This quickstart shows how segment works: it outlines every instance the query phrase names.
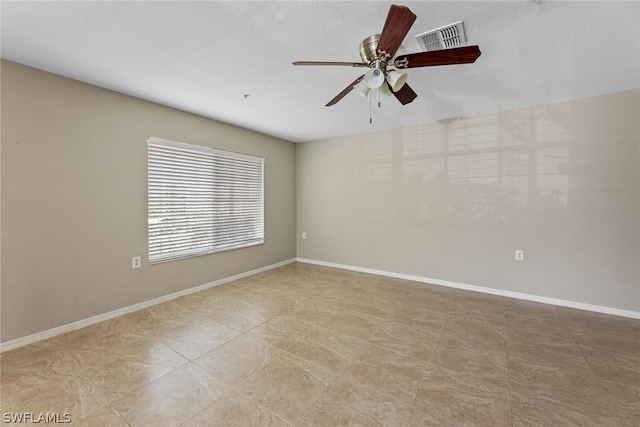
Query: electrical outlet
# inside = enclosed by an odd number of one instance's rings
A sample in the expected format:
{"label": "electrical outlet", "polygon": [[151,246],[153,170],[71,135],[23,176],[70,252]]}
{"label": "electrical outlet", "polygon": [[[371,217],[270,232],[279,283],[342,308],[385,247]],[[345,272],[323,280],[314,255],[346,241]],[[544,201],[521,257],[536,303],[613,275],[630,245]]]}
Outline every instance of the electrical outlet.
{"label": "electrical outlet", "polygon": [[302,232],[302,239],[306,239],[307,238],[307,234],[306,232]]}
{"label": "electrical outlet", "polygon": [[524,261],[524,250],[515,250],[515,260],[520,261]]}
{"label": "electrical outlet", "polygon": [[140,268],[141,266],[141,257],[139,256],[136,256],[132,257],[132,268],[135,269]]}

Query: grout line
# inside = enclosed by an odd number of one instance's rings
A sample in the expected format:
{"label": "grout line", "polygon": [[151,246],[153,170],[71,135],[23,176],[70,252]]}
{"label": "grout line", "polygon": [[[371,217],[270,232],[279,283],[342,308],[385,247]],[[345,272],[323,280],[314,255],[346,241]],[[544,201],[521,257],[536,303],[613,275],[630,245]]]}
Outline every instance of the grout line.
{"label": "grout line", "polygon": [[[274,356],[268,358],[266,363],[271,359],[280,355],[285,355],[291,358],[313,366],[323,371],[330,372],[332,376],[325,386],[320,388],[320,390],[310,399],[312,403],[301,409],[295,420],[291,423],[248,396],[242,394],[235,389],[234,394],[247,398],[279,419],[283,419],[288,425],[295,425],[308,410],[327,392],[327,388],[336,381],[340,379],[371,391],[381,396],[384,396],[391,400],[408,406],[401,425],[406,425],[409,419],[409,415],[413,409],[419,412],[441,420],[443,424],[449,421],[445,419],[443,420],[438,416],[414,406],[415,405],[418,393],[422,384],[427,384],[425,375],[416,376],[417,382],[416,389],[409,403],[388,394],[393,391],[391,388],[384,388],[384,391],[360,382],[357,379],[346,376],[345,370],[358,362],[358,358],[344,357],[345,361],[344,366],[335,369],[326,367],[316,362],[289,352],[290,346],[285,349],[278,348],[272,345],[269,340],[256,336],[255,338],[265,342],[266,345],[275,350]],[[297,306],[299,301],[291,306],[289,306],[268,319],[244,332],[238,331],[238,335],[232,338],[212,349],[198,356],[194,360],[190,360],[167,344],[161,337],[156,341],[183,357],[187,362],[151,381],[141,385],[117,398],[116,401],[119,401],[134,393],[135,391],[148,386],[154,382],[190,364],[197,369],[201,370],[218,379],[215,375],[211,373],[206,369],[195,363],[196,360],[243,336],[248,336],[255,329],[288,312]],[[560,313],[558,320],[565,328],[569,329],[571,339],[578,348],[583,358],[587,363],[591,373],[595,377],[597,384],[597,391],[603,395],[606,395],[607,402],[615,414],[617,419],[621,421],[623,416],[619,405],[617,405],[612,401],[611,393],[606,393],[602,383],[608,379],[596,375],[589,361],[585,355],[584,348],[590,348],[589,344],[582,346],[577,342],[576,336],[581,336],[573,331],[568,325],[571,321],[571,317],[564,313]],[[441,342],[446,326],[457,319],[460,312],[458,307],[455,304],[456,296],[462,295],[465,291],[460,290],[450,297],[445,316],[441,318],[439,329],[436,340],[426,361],[425,369],[424,373],[428,373],[430,369],[436,367],[430,365],[434,355],[439,345],[445,345]],[[513,398],[511,389],[510,368],[509,360],[510,350],[516,350],[519,341],[514,340],[514,348],[511,349],[511,341],[509,337],[510,324],[506,314],[509,307],[505,306],[504,301],[501,300],[500,306],[502,311],[504,337],[508,379],[508,386],[511,421],[509,425],[513,426],[514,421],[513,414],[513,402],[518,400]],[[381,326],[378,326],[372,334],[368,335],[367,339],[356,338],[338,331],[324,327],[324,322],[308,322],[312,327],[324,330],[333,335],[359,341],[373,347],[367,347],[354,350],[356,355],[363,354],[363,351],[379,346],[371,342],[371,338],[380,330]],[[110,399],[108,399],[100,387],[98,387],[91,376],[83,369],[83,365],[79,365],[80,370],[80,374],[91,382],[95,388],[109,404],[112,409],[121,416],[125,423],[129,423],[116,409]],[[404,351],[391,348],[383,345],[379,347],[386,350],[390,352],[401,354],[405,357],[418,360],[422,362],[424,359],[407,355]],[[353,312],[332,303],[326,303],[340,312],[351,312],[364,318],[368,318],[372,316],[358,312]],[[280,334],[284,337],[295,338],[296,340],[300,338],[295,332],[292,334],[289,328]],[[414,292],[409,292],[406,297],[402,297],[403,303],[394,309],[393,312],[401,308],[405,304],[412,299],[411,294]],[[336,354],[342,358],[342,352],[334,351],[323,342],[322,346],[329,351]],[[426,311],[424,315],[420,313],[420,318],[425,318],[430,319],[432,316]],[[67,353],[67,349],[62,351],[67,354],[75,361],[80,364],[72,355],[76,353]],[[236,330],[211,319],[212,323],[219,324],[228,328]],[[395,322],[395,320],[385,319],[380,319],[376,316],[372,317],[384,321]],[[513,330],[518,330],[518,322],[514,322]],[[615,350],[597,348],[601,351],[611,352]],[[494,316],[488,317],[482,316],[485,320],[497,318]],[[310,335],[308,339],[315,341],[314,335]],[[538,335],[538,329],[529,331]],[[71,372],[70,368],[62,367],[66,371]],[[567,343],[572,342],[567,338],[563,338]],[[302,335],[301,339],[307,339],[307,335]],[[305,278],[295,279],[301,281],[308,280]],[[108,335],[109,329],[105,329],[104,333]],[[83,336],[82,340],[89,340],[91,339]],[[378,363],[367,365],[377,367]],[[402,412],[398,411],[399,419],[401,417]],[[540,334],[546,338],[552,338],[542,334]],[[389,360],[386,357],[381,360]],[[212,400],[205,408],[213,402]],[[319,346],[322,343],[316,342]],[[530,315],[534,318],[534,313]],[[274,284],[279,282],[273,281]],[[218,380],[225,383],[226,381]],[[528,331],[529,329],[523,328]]]}
{"label": "grout line", "polygon": [[[436,350],[437,346],[439,342],[446,324],[448,321],[452,309],[453,297],[445,318],[439,331],[438,336],[425,366],[426,369],[428,370],[430,366],[431,359]],[[418,383],[416,390],[409,406],[409,410],[406,415],[402,425],[405,425],[410,412],[414,407],[414,403],[421,385],[424,380],[424,375]],[[430,414],[429,415],[434,417],[440,419],[440,418]]]}
{"label": "grout line", "polygon": [[511,422],[512,427],[514,420],[513,409],[513,403],[511,385],[510,367],[509,358],[509,346],[510,342],[509,337],[509,328],[507,324],[506,313],[505,311],[505,341],[506,359],[507,375],[507,379],[509,395],[509,407]]}
{"label": "grout line", "polygon": [[148,308],[166,302],[211,288],[275,269],[286,266],[295,262],[295,258],[281,262],[217,280],[201,285],[186,289],[131,305],[126,307],[122,307],[111,311],[35,333],[0,343],[0,353],[7,351],[70,332],[108,320]]}
{"label": "grout line", "polygon": [[348,265],[303,258],[297,257],[296,262],[370,274],[386,277],[397,278],[426,284],[482,293],[487,294],[534,302],[563,307],[567,307],[585,311],[600,313],[635,319],[640,319],[640,311],[635,311],[579,302],[523,293],[456,282],[419,276]]}

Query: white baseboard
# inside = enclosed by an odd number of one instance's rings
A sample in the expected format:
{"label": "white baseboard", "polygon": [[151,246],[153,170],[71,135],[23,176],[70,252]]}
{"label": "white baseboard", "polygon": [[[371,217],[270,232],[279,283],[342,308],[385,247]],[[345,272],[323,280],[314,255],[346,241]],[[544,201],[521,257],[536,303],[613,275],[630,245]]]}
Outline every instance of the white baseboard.
{"label": "white baseboard", "polygon": [[42,340],[46,339],[117,317],[184,296],[220,285],[256,274],[280,267],[297,261],[294,259],[290,259],[281,262],[225,278],[156,298],[129,306],[60,326],[40,332],[11,340],[0,344],[0,353],[7,351]]}
{"label": "white baseboard", "polygon": [[448,287],[502,296],[518,299],[583,310],[625,317],[640,319],[640,312],[577,302],[528,294],[484,287],[442,280],[385,271],[367,268],[308,259],[302,258],[296,258],[297,263],[298,262],[336,268],[388,277],[398,278],[423,283]]}
{"label": "white baseboard", "polygon": [[11,340],[0,344],[0,353],[88,326],[184,296],[246,277],[297,262],[342,269],[388,277],[398,278],[423,283],[473,291],[524,300],[625,317],[640,319],[640,312],[633,311],[552,298],[478,286],[448,281],[354,266],[301,258],[295,258],[232,276],[191,288],[122,308],[33,334]]}

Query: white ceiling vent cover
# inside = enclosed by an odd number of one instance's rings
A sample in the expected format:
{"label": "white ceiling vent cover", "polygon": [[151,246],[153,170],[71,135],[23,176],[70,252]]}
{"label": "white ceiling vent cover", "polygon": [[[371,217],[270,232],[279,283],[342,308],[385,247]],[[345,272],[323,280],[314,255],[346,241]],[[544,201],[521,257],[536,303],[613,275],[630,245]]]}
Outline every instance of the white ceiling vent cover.
{"label": "white ceiling vent cover", "polygon": [[440,50],[460,46],[466,43],[463,21],[458,21],[458,22],[429,31],[415,36],[418,43],[424,51],[429,51]]}

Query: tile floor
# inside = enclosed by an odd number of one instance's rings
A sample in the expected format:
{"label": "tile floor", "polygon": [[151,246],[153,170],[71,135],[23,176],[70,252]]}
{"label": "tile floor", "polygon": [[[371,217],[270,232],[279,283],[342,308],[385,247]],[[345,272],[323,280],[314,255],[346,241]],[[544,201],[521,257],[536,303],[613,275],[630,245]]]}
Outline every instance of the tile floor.
{"label": "tile floor", "polygon": [[640,321],[340,270],[302,264],[292,264],[1,354],[1,412],[6,423],[6,414],[68,413],[73,425],[103,426],[460,426],[473,425],[496,426],[640,426]]}

